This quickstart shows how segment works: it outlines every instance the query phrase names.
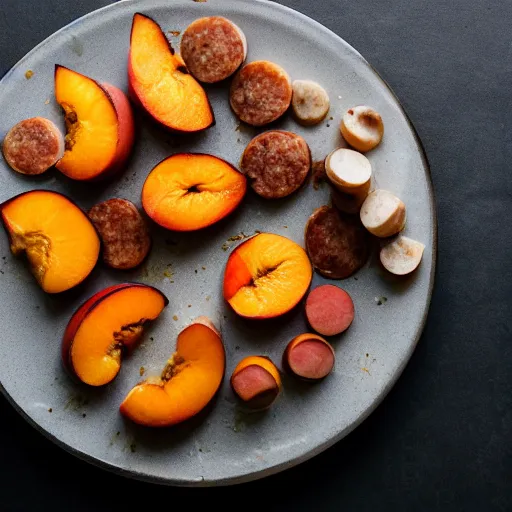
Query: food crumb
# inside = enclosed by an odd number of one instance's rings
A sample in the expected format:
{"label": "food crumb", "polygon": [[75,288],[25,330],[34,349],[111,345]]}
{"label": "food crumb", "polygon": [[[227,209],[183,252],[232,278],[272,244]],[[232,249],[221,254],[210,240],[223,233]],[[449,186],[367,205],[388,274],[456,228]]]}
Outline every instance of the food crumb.
{"label": "food crumb", "polygon": [[367,354],[366,352],[366,358],[370,357],[369,356],[368,352]]}
{"label": "food crumb", "polygon": [[198,451],[202,453],[203,452],[202,448],[199,448]]}
{"label": "food crumb", "polygon": [[154,341],[154,337],[150,337],[150,341]]}
{"label": "food crumb", "polygon": [[254,230],[254,233],[256,234],[260,234],[263,233],[259,230]]}
{"label": "food crumb", "polygon": [[235,345],[235,350],[239,350],[240,348],[241,347],[237,345],[236,347]]}
{"label": "food crumb", "polygon": [[387,297],[383,296],[379,297],[381,298],[375,297],[376,304],[380,306],[381,305],[385,304],[387,301]]}
{"label": "food crumb", "polygon": [[44,102],[46,106],[47,105],[50,103],[50,99],[48,99]]}
{"label": "food crumb", "polygon": [[198,272],[198,270],[196,268],[195,271],[196,275]]}
{"label": "food crumb", "polygon": [[131,443],[130,445],[130,449],[132,453],[135,453],[136,451],[136,445],[135,443]]}
{"label": "food crumb", "polygon": [[52,413],[53,409],[51,408],[49,408],[48,411],[50,413]]}
{"label": "food crumb", "polygon": [[209,301],[211,298],[211,296],[207,296],[206,299],[206,301]]}
{"label": "food crumb", "polygon": [[181,31],[177,30],[169,30],[168,33],[175,37],[179,36],[181,33]]}
{"label": "food crumb", "polygon": [[371,375],[368,368],[364,367],[360,369],[365,372],[369,375]]}
{"label": "food crumb", "polygon": [[282,227],[286,229],[289,227],[286,225],[285,225]]}
{"label": "food crumb", "polygon": [[117,431],[116,434],[116,436],[119,436],[120,435],[120,431]]}
{"label": "food crumb", "polygon": [[174,315],[173,318],[174,321],[178,321],[178,316]]}
{"label": "food crumb", "polygon": [[206,267],[204,266],[200,267],[203,269],[201,270],[206,270]]}
{"label": "food crumb", "polygon": [[145,372],[145,369],[142,365],[139,370],[140,377],[141,376],[143,376]]}
{"label": "food crumb", "polygon": [[82,416],[84,419],[86,417],[86,413],[83,413]]}
{"label": "food crumb", "polygon": [[325,126],[329,128],[330,126],[330,124],[328,124]]}
{"label": "food crumb", "polygon": [[27,70],[25,73],[25,78],[28,80],[32,78],[34,74],[35,73],[31,70]]}
{"label": "food crumb", "polygon": [[4,271],[0,270],[0,273],[3,274],[4,274]]}
{"label": "food crumb", "polygon": [[312,166],[313,188],[318,191],[319,188],[319,184],[327,180],[326,179],[325,160],[321,160],[313,163]]}
{"label": "food crumb", "polygon": [[333,120],[334,119],[331,115],[329,118],[329,120]]}
{"label": "food crumb", "polygon": [[188,308],[191,308],[193,306],[190,304],[189,303]]}

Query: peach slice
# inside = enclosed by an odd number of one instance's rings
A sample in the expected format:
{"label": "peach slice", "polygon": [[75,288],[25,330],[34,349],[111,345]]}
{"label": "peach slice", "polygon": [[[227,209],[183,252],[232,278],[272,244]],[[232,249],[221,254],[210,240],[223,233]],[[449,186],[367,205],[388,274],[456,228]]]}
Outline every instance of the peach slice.
{"label": "peach slice", "polygon": [[234,392],[244,403],[249,409],[256,410],[262,410],[267,408],[274,403],[280,392],[281,388],[281,381],[278,369],[269,358],[262,356],[249,356],[240,361],[233,372],[230,382]]}
{"label": "peach slice", "polygon": [[178,231],[191,231],[201,229],[217,222],[233,211],[240,203],[246,192],[246,178],[227,162],[214,156],[202,154],[175,154],[163,161],[154,168],[146,179],[142,192],[142,205],[147,214],[157,223],[167,229]]}
{"label": "peach slice", "polygon": [[129,393],[119,408],[121,413],[135,422],[144,426],[159,427],[170,426],[185,421],[198,413],[209,403],[216,393],[223,379],[225,367],[225,354],[221,336],[211,321],[205,317],[199,317],[178,335],[176,350],[165,366],[160,377],[149,378],[135,386]]}
{"label": "peach slice", "polygon": [[133,283],[127,283],[113,286],[99,292],[83,304],[75,313],[70,320],[63,337],[62,354],[65,366],[83,382],[92,386],[100,386],[110,383],[117,375],[121,366],[122,351],[133,348],[142,336],[146,324],[157,318],[168,303],[167,298],[158,290],[150,286]]}
{"label": "peach slice", "polygon": [[332,346],[323,338],[315,334],[305,333],[296,337],[288,344],[283,357],[284,366],[296,376],[303,379],[311,381],[315,381],[323,379],[332,371],[335,361],[335,355]]}
{"label": "peach slice", "polygon": [[137,12],[133,17],[128,64],[128,72],[130,88],[134,97],[155,121],[167,128],[179,132],[195,132],[206,129],[214,124],[214,116],[206,93],[200,85],[183,64],[183,60],[176,55],[161,28],[154,20]]}
{"label": "peach slice", "polygon": [[58,193],[44,190],[36,190],[21,194],[0,205],[1,218],[10,240],[11,250],[15,256],[25,252],[33,273],[41,287],[46,293],[57,293],[65,291],[81,283],[90,273],[96,264],[100,248],[100,240],[92,224],[84,213],[66,197]]}
{"label": "peach slice", "polygon": [[64,110],[67,133],[65,140],[65,153],[56,166],[58,170],[70,178],[77,180],[92,180],[102,177],[109,177],[122,169],[130,155],[134,139],[134,124],[132,111],[128,99],[121,90],[109,84],[101,84],[90,78],[57,64],[55,70],[55,92],[56,100]]}
{"label": "peach slice", "polygon": [[234,250],[228,260],[225,271],[223,289],[224,297],[236,313],[246,318],[261,319],[277,317],[289,311],[302,299],[310,284],[312,277],[312,267],[305,251],[296,243],[282,236],[268,233],[261,233],[245,241]]}

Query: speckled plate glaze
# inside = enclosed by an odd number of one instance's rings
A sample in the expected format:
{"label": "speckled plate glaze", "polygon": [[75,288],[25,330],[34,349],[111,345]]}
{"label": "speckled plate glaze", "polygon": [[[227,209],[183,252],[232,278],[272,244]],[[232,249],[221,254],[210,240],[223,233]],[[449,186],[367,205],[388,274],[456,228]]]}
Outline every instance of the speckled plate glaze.
{"label": "speckled plate glaze", "polygon": [[[23,262],[12,258],[5,235],[0,238],[0,314],[3,324],[0,346],[0,379],[4,394],[27,420],[57,444],[85,460],[127,476],[173,485],[204,486],[244,482],[281,471],[316,455],[349,433],[371,413],[393,385],[411,356],[424,325],[433,286],[436,244],[435,207],[428,165],[417,136],[395,96],[361,55],[336,35],[304,15],[266,0],[210,0],[202,4],[187,0],[127,0],[92,13],[63,28],[34,49],[2,79],[0,91],[0,137],[20,119],[40,115],[64,124],[52,91],[55,62],[127,90],[126,65],[132,14],[138,11],[152,16],[167,31],[181,31],[197,17],[218,14],[231,18],[246,32],[249,48],[248,60],[269,59],[285,67],[293,78],[313,78],[325,86],[331,98],[331,111],[326,120],[314,128],[302,128],[288,116],[277,125],[305,136],[316,161],[342,143],[338,128],[343,111],[356,104],[371,104],[382,114],[386,129],[383,143],[369,155],[379,187],[393,190],[409,207],[406,234],[426,244],[422,265],[412,277],[398,280],[380,270],[377,255],[354,277],[337,283],[353,295],[357,317],[348,332],[333,340],[337,359],[334,373],[318,385],[301,384],[285,377],[282,397],[268,413],[246,416],[238,408],[226,378],[215,400],[202,414],[185,424],[166,430],[141,429],[124,420],[117,410],[121,400],[139,379],[139,367],[156,374],[173,350],[177,333],[197,315],[208,314],[222,328],[227,354],[227,377],[243,356],[263,352],[279,363],[284,347],[294,335],[308,330],[300,307],[275,322],[248,323],[235,317],[221,300],[222,269],[235,243],[224,244],[231,236],[260,230],[282,234],[302,244],[305,222],[312,211],[330,200],[326,186],[315,192],[310,183],[285,201],[265,201],[250,193],[235,214],[206,232],[176,235],[153,226],[154,246],[148,261],[137,271],[121,273],[98,266],[85,284],[63,296],[47,296],[39,289]],[[60,339],[70,315],[86,298],[107,285],[128,280],[157,285],[170,299],[170,305],[149,331],[140,348],[125,361],[117,379],[104,389],[90,389],[73,382],[60,366]],[[114,196],[128,198],[140,206],[140,189],[152,166],[177,150],[213,153],[236,165],[245,146],[257,131],[240,125],[230,110],[226,84],[207,88],[218,123],[204,134],[186,138],[174,137],[156,130],[139,117],[139,132],[133,159],[121,179],[104,186],[76,183],[53,171],[35,180],[14,173],[0,160],[0,202],[22,192],[40,187],[67,193],[84,208]],[[325,282],[317,274],[312,286]],[[34,71],[31,80],[24,77],[27,70]],[[180,39],[168,33],[176,47]]]}

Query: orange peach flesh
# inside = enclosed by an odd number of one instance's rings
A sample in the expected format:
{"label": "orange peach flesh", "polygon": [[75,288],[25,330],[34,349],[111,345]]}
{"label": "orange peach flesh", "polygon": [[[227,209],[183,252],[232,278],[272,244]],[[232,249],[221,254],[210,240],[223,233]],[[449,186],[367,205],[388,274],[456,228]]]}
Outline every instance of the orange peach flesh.
{"label": "orange peach flesh", "polygon": [[221,384],[225,367],[225,353],[221,338],[215,329],[197,320],[179,334],[175,354],[172,355],[159,378],[151,378],[139,384],[132,389],[121,405],[120,409],[122,413],[136,423],[147,426],[160,427],[173,425],[186,420],[200,412],[211,400]]}
{"label": "orange peach flesh", "polygon": [[114,160],[116,155],[119,135],[118,130],[118,120],[114,104],[103,88],[94,80],[62,66],[57,66],[55,74],[55,93],[56,99],[65,112],[65,117],[67,133],[66,138],[66,150],[61,160],[55,166],[63,173],[74,179],[86,180],[96,176],[107,170]]}
{"label": "orange peach flesh", "polygon": [[84,280],[94,268],[98,258],[100,247],[100,241],[94,228],[84,213],[63,195],[48,191],[36,190],[21,195],[0,206],[2,219],[10,238],[12,253],[16,255],[25,252],[33,273],[44,291],[50,293],[57,293],[70,289]]}
{"label": "orange peach flesh", "polygon": [[137,13],[133,19],[129,59],[129,76],[131,88],[137,98],[146,110],[159,122],[171,129],[184,132],[194,132],[207,128],[212,125],[214,121],[213,114],[206,93],[198,82],[184,68],[182,59],[174,54],[167,39],[158,24],[150,18]]}
{"label": "orange peach flesh", "polygon": [[132,348],[140,338],[146,323],[158,317],[166,304],[166,298],[157,290],[147,286],[129,286],[117,290],[101,299],[96,303],[82,321],[75,334],[70,349],[70,359],[72,367],[78,378],[87,384],[94,386],[100,386],[108,383],[115,378],[120,369],[122,350]]}
{"label": "orange peach flesh", "polygon": [[271,405],[277,397],[280,391],[281,385],[281,381],[278,369],[268,358],[261,356],[250,356],[243,359],[237,366],[233,372],[231,379],[231,385],[236,395],[252,409],[262,409]]}
{"label": "orange peach flesh", "polygon": [[310,262],[304,250],[294,242],[282,236],[268,233],[262,233],[246,241],[233,252],[227,262],[224,279],[224,296],[235,312],[242,316],[250,318],[269,318],[281,315],[293,308],[301,299],[308,289],[312,276],[312,270]]}
{"label": "orange peach flesh", "polygon": [[147,178],[142,191],[142,203],[145,211],[155,222],[168,229],[179,231],[190,231],[200,229],[213,224],[227,215],[236,208],[246,193],[246,178],[225,161],[213,156],[201,154],[177,154],[168,158],[156,166]]}

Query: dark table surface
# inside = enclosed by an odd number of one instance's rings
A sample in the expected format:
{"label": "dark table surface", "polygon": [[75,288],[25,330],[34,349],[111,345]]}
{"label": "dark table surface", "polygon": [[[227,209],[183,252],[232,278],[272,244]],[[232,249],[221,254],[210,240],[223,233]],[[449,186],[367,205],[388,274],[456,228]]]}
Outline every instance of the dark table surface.
{"label": "dark table surface", "polygon": [[[82,462],[52,444],[19,416],[4,398],[0,398],[0,510],[109,510],[114,506],[127,509],[160,506],[215,504],[242,509],[257,502],[266,510],[430,511],[512,511],[512,45],[511,38],[512,2],[505,0],[287,0],[280,2],[305,13],[333,30],[359,50],[391,85],[413,120],[429,156],[436,193],[439,218],[439,252],[436,284],[426,328],[417,349],[405,371],[382,405],[355,431],[328,451],[296,468],[261,481],[230,488],[202,489],[179,489],[126,480]],[[99,0],[0,0],[0,76],[37,43],[75,18],[111,2]]]}

